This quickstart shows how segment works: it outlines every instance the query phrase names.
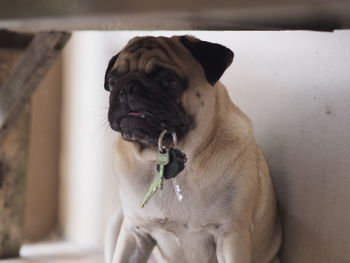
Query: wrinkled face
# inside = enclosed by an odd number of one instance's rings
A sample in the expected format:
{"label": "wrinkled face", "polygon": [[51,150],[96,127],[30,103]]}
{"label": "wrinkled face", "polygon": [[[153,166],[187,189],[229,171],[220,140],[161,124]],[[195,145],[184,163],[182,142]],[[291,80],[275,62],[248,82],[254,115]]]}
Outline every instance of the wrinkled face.
{"label": "wrinkled face", "polygon": [[[214,86],[233,59],[233,52],[227,48],[221,45],[200,40],[190,36],[175,36],[171,38],[161,37],[144,37],[132,39],[122,51],[110,60],[105,77],[105,89],[110,91],[110,97],[108,118],[111,128],[120,133],[125,140],[140,143],[144,146],[156,146],[160,133],[165,129],[175,132],[179,140],[185,137],[187,133],[193,126],[194,112],[189,116],[181,103],[185,90],[187,94],[199,94],[198,90],[203,84]],[[192,85],[189,80],[199,79],[203,82]],[[166,134],[165,142],[171,143],[171,134]],[[190,103],[187,99],[186,106]],[[194,111],[199,110],[195,107]]]}
{"label": "wrinkled face", "polygon": [[[181,96],[187,88],[187,82],[184,76],[180,76],[173,69],[162,66],[158,63],[150,64],[147,58],[152,51],[150,47],[158,47],[156,42],[145,39],[126,47],[118,56],[115,62],[111,61],[114,65],[110,71],[106,73],[106,87],[110,92],[108,120],[112,129],[121,133],[124,140],[138,142],[146,146],[156,146],[160,133],[165,129],[176,132],[177,136],[180,140],[188,132],[191,122],[190,118],[185,112],[180,101]],[[131,69],[130,63],[146,65],[146,67],[138,67]],[[160,50],[157,48],[155,53],[151,56],[153,60]],[[171,140],[170,134],[165,140]]]}

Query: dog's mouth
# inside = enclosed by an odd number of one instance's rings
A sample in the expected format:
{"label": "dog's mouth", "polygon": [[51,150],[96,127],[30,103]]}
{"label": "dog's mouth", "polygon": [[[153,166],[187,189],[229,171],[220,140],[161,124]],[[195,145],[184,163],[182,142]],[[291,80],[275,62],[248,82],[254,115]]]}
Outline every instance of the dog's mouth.
{"label": "dog's mouth", "polygon": [[147,111],[131,111],[124,117],[133,117],[142,119],[149,118],[153,118],[155,117],[154,114],[151,113]]}
{"label": "dog's mouth", "polygon": [[[172,127],[164,120],[155,114],[148,111],[130,111],[120,119],[119,130],[124,140],[135,142],[138,142],[146,146],[157,146],[158,138],[160,134],[164,129],[173,130],[177,130],[181,135],[182,131],[177,127]],[[171,138],[167,136],[165,138],[165,143],[168,139],[171,143]]]}
{"label": "dog's mouth", "polygon": [[146,115],[140,112],[130,112],[126,115],[129,117],[130,116],[140,118],[142,119],[146,117]]}

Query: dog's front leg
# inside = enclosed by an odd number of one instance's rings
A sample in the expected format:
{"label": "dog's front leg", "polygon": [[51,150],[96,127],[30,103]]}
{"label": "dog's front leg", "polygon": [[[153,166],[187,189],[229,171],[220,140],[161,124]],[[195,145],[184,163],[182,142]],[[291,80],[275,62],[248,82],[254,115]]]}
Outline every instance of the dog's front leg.
{"label": "dog's front leg", "polygon": [[146,233],[142,233],[137,227],[124,221],[120,232],[115,250],[113,257],[112,263],[146,263],[154,246],[155,246],[155,242],[150,235]]}
{"label": "dog's front leg", "polygon": [[217,237],[216,242],[216,250],[217,258],[219,263],[252,263],[252,246],[251,241],[250,234],[249,230],[240,229],[237,231],[233,230],[231,231],[223,232]]}

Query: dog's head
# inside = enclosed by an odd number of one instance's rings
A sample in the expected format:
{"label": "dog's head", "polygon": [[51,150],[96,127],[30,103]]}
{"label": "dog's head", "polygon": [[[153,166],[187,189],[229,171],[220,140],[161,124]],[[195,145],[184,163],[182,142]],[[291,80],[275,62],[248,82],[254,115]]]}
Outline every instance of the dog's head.
{"label": "dog's head", "polygon": [[[185,137],[189,130],[195,126],[195,116],[196,107],[192,107],[192,110],[187,110],[191,101],[183,99],[184,94],[199,94],[198,89],[204,86],[214,86],[225,70],[231,64],[233,57],[232,51],[220,45],[199,40],[193,37],[185,36],[176,36],[171,38],[161,37],[139,37],[132,39],[122,51],[113,57],[109,62],[105,76],[104,88],[110,92],[108,120],[112,129],[122,134],[123,139],[140,143],[144,146],[155,146],[162,130],[167,129],[175,132],[179,140]],[[164,140],[172,140],[170,136]]]}

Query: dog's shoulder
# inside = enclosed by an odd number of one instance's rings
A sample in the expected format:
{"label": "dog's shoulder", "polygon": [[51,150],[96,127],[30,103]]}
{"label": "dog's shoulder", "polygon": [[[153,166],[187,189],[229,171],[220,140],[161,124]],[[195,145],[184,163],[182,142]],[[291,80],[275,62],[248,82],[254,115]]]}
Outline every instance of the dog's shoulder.
{"label": "dog's shoulder", "polygon": [[254,133],[252,124],[248,116],[239,109],[232,101],[225,87],[222,83],[218,82],[214,88],[218,90],[216,91],[217,103],[216,109],[217,113],[214,122],[211,126],[212,128],[203,139],[200,146],[194,155],[198,161],[199,166],[204,166],[216,160],[226,160],[234,158],[234,156],[241,152],[250,145],[255,145]]}

